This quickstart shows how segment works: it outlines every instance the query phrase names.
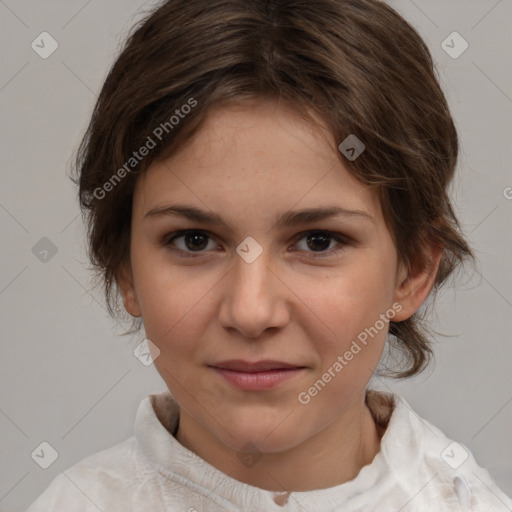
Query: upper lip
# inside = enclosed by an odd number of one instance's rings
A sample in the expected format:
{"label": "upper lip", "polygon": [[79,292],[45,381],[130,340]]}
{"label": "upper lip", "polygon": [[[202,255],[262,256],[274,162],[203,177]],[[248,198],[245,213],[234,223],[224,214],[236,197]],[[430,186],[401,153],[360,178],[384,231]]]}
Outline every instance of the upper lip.
{"label": "upper lip", "polygon": [[227,360],[210,365],[214,367],[249,373],[280,369],[303,368],[303,366],[297,365],[275,360],[263,360],[254,362],[250,362],[242,360]]}

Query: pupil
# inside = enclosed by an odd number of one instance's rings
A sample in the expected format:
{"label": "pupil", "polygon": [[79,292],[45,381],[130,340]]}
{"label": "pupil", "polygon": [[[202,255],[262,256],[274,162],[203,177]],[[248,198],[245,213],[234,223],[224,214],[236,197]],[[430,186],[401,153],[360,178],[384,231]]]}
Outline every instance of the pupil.
{"label": "pupil", "polygon": [[[204,234],[198,233],[190,233],[185,236],[185,242],[188,249],[192,250],[194,249],[198,250],[203,249],[207,246],[207,238]],[[201,237],[203,242],[201,244]],[[188,242],[193,241],[190,243]]]}
{"label": "pupil", "polygon": [[[316,234],[312,234],[308,236],[307,241],[308,239],[308,246],[313,250],[320,251],[324,250],[328,248],[330,244],[330,235],[318,234],[317,232]],[[324,243],[321,243],[318,245],[319,240],[323,240]],[[309,243],[312,242],[312,244]],[[316,244],[316,249],[315,247]]]}
{"label": "pupil", "polygon": [[[316,233],[314,234],[310,234],[307,239],[309,248],[315,251],[321,251],[325,250],[329,247],[330,243],[330,235],[320,234]],[[187,248],[191,250],[199,250],[204,249],[207,245],[207,238],[204,234],[198,233],[190,233],[185,236],[185,240]]]}

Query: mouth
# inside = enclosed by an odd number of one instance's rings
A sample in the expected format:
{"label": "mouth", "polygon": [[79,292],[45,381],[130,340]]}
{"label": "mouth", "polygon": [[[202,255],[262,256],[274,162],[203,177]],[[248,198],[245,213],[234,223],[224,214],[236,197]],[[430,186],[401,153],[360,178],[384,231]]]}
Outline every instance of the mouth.
{"label": "mouth", "polygon": [[250,362],[241,360],[227,360],[209,366],[230,383],[236,387],[246,390],[256,391],[270,389],[302,373],[307,367],[274,360],[266,360],[254,362]]}

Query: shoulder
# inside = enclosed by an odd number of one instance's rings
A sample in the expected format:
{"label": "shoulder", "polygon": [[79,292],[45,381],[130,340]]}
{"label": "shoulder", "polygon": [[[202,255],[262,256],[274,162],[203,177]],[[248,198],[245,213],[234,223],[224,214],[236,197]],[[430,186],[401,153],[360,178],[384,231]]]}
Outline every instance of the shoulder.
{"label": "shoulder", "polygon": [[57,475],[47,488],[30,507],[27,512],[62,512],[116,511],[128,512],[132,510],[161,510],[160,475],[151,457],[155,458],[155,453],[172,450],[169,446],[170,434],[160,420],[159,415],[166,421],[177,421],[176,411],[172,408],[173,404],[168,392],[146,396],[139,405],[135,422],[134,436],[116,445],[88,456]]}
{"label": "shoulder", "polygon": [[437,510],[460,510],[475,512],[499,512],[512,509],[512,500],[500,489],[486,470],[479,466],[473,455],[467,446],[450,439],[438,428],[417,414],[404,399],[396,395],[378,393],[370,397],[368,405],[376,411],[376,422],[387,423],[387,429],[381,441],[381,451],[390,469],[394,473],[397,486],[401,487],[405,496],[411,498],[405,510],[429,510],[433,503],[437,503]]}
{"label": "shoulder", "polygon": [[27,512],[69,511],[84,512],[103,510],[131,510],[129,490],[151,478],[152,470],[139,450],[135,437],[131,437],[110,448],[100,451],[89,456],[57,475],[46,489],[29,508]]}

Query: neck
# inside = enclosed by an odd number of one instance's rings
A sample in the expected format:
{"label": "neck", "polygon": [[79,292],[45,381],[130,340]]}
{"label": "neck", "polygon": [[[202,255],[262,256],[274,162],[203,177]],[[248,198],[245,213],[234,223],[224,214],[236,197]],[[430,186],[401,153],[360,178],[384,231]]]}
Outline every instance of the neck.
{"label": "neck", "polygon": [[180,410],[180,422],[176,438],[184,446],[230,477],[249,485],[272,491],[300,492],[330,487],[341,484],[355,478],[363,466],[369,464],[380,450],[380,438],[383,433],[378,431],[370,411],[365,403],[363,394],[359,402],[328,426],[299,445],[283,452],[258,454],[259,458],[255,464],[246,466],[240,462],[236,451],[218,439],[184,411]]}

